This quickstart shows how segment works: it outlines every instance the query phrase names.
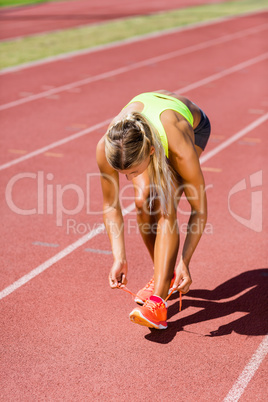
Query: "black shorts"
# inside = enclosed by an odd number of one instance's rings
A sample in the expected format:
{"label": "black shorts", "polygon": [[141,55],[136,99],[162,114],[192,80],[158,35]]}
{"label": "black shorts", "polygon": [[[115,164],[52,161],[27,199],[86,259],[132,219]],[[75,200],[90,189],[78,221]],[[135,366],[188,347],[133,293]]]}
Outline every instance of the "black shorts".
{"label": "black shorts", "polygon": [[208,141],[211,131],[211,125],[209,120],[205,113],[200,109],[201,115],[201,119],[199,125],[194,129],[195,141],[195,145],[199,146],[202,150],[204,150]]}

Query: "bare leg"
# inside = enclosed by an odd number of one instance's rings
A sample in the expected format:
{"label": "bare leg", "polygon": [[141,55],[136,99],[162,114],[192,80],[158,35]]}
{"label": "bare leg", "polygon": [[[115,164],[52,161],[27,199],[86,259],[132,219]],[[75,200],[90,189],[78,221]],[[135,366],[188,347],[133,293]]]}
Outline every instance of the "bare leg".
{"label": "bare leg", "polygon": [[[154,294],[165,299],[167,295],[174,272],[179,246],[179,231],[177,221],[177,212],[175,206],[169,215],[163,215],[161,212],[150,214],[148,210],[149,188],[149,181],[148,172],[146,171],[141,175],[133,179],[135,193],[135,200],[137,211],[137,220],[139,227],[140,233],[154,263],[154,273],[155,287]],[[199,146],[195,146],[199,158],[203,150]],[[181,189],[177,195],[179,200],[183,192]],[[155,208],[156,212],[160,205],[156,203]]]}
{"label": "bare leg", "polygon": [[176,211],[174,211],[174,214],[166,216],[162,215],[161,216],[158,221],[158,232],[156,237],[154,253],[155,265],[154,273],[155,285],[154,294],[163,298],[164,300],[167,296],[170,285],[174,272],[179,246],[179,231],[177,221]]}
{"label": "bare leg", "polygon": [[[164,215],[161,211],[159,200],[154,200],[154,207],[150,214],[148,207],[149,191],[149,180],[148,173],[144,172],[143,174],[133,179],[133,181],[135,192],[135,200],[137,211],[137,220],[141,235],[154,263],[155,294],[163,298],[167,296],[171,280],[173,276],[176,261],[179,245],[179,233],[177,221],[177,213],[176,209],[172,204],[171,209],[171,213],[168,215]],[[179,198],[181,195],[182,191],[180,191]]]}
{"label": "bare leg", "polygon": [[[164,299],[167,297],[173,275],[179,248],[179,231],[177,223],[177,212],[174,207],[173,213],[167,216],[162,215],[159,217],[158,224],[161,229],[159,230],[156,238],[154,251],[155,271],[154,277],[155,281],[155,285],[154,294],[163,298]],[[178,204],[183,192],[182,187],[179,187],[179,183],[177,183],[177,200]],[[203,151],[199,146],[195,145],[196,151],[199,158]]]}
{"label": "bare leg", "polygon": [[139,228],[140,233],[144,242],[144,243],[148,250],[154,264],[154,249],[155,245],[156,235],[154,228],[156,223],[155,217],[149,214],[145,213],[143,209],[139,210],[137,210],[137,221]]}
{"label": "bare leg", "polygon": [[154,264],[154,249],[156,236],[156,232],[154,228],[157,222],[156,216],[154,213],[150,214],[149,211],[149,197],[150,193],[149,188],[149,180],[148,173],[144,172],[143,174],[137,177],[132,180],[134,186],[135,196],[135,200],[137,215],[137,221],[139,228],[140,233]]}

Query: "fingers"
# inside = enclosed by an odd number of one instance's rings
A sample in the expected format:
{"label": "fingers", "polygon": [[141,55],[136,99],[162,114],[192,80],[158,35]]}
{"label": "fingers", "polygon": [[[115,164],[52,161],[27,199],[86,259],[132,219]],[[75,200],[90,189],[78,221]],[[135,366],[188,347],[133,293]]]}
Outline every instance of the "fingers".
{"label": "fingers", "polygon": [[191,278],[187,277],[185,277],[180,280],[174,282],[173,287],[174,288],[183,294],[186,294],[189,290],[192,283],[192,282]]}
{"label": "fingers", "polygon": [[122,274],[121,283],[121,287],[122,287],[126,286],[127,282],[127,279],[125,274]]}
{"label": "fingers", "polygon": [[113,279],[109,278],[109,283],[111,288],[114,289],[112,288],[117,288],[118,286],[118,282],[115,280],[111,280]]}
{"label": "fingers", "polygon": [[119,287],[123,287],[126,286],[127,282],[127,280],[125,274],[121,274],[120,277],[117,278],[112,276],[113,275],[109,275],[109,284],[112,289]]}
{"label": "fingers", "polygon": [[181,292],[182,294],[186,294],[189,290],[190,286],[192,282],[192,281],[187,278],[186,278],[184,279],[183,279],[181,283],[178,287],[177,290]]}

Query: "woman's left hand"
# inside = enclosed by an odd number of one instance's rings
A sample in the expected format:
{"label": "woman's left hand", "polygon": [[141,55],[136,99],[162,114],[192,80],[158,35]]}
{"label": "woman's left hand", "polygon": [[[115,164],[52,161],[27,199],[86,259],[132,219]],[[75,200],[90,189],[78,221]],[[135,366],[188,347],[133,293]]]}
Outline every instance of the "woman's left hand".
{"label": "woman's left hand", "polygon": [[181,259],[178,265],[175,270],[175,280],[173,286],[173,288],[177,289],[179,291],[184,294],[188,292],[191,284],[192,284],[192,281],[188,266],[184,263],[182,259]]}

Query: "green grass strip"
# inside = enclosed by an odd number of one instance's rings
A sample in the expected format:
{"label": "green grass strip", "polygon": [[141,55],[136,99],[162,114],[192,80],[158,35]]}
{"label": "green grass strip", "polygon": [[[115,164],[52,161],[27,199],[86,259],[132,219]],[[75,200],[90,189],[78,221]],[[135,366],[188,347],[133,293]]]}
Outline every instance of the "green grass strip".
{"label": "green grass strip", "polygon": [[5,7],[20,6],[36,4],[41,3],[52,2],[59,1],[57,0],[0,0],[0,7]]}
{"label": "green grass strip", "polygon": [[0,69],[6,68],[28,62],[39,60],[48,57],[83,49],[89,48],[133,37],[171,28],[180,27],[199,22],[208,21],[216,18],[230,16],[251,11],[263,9],[268,6],[268,0],[238,0],[223,3],[211,4],[188,8],[147,16],[143,16],[108,22],[96,25],[70,29],[13,40],[0,43],[0,51],[1,55],[0,64]]}

